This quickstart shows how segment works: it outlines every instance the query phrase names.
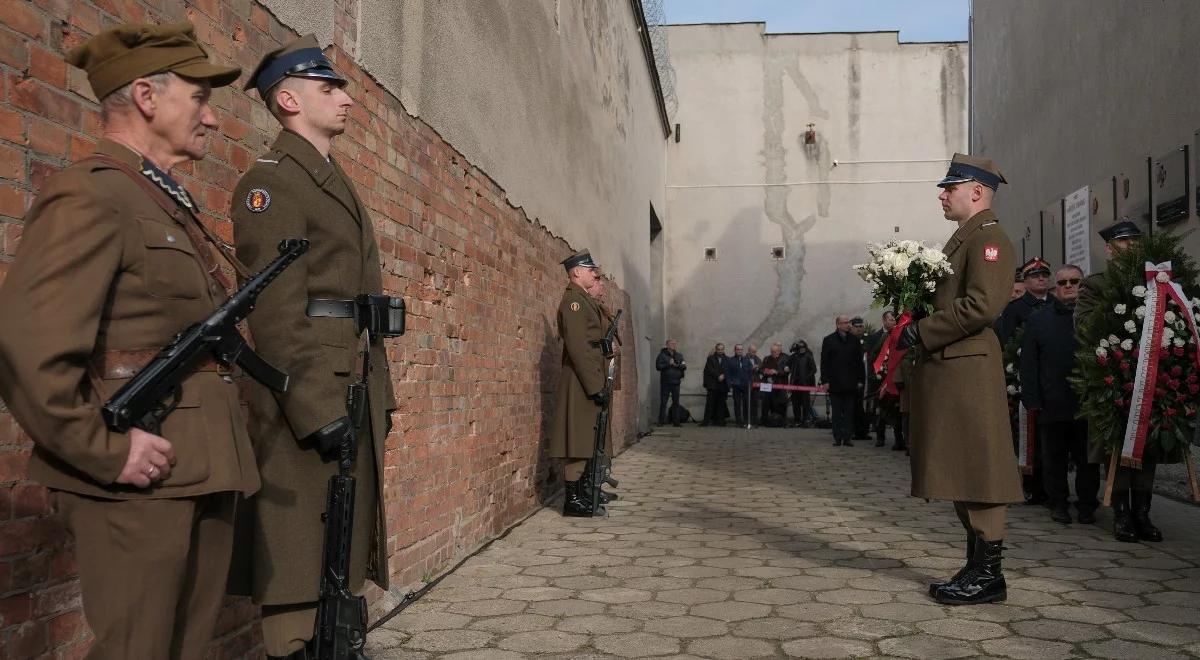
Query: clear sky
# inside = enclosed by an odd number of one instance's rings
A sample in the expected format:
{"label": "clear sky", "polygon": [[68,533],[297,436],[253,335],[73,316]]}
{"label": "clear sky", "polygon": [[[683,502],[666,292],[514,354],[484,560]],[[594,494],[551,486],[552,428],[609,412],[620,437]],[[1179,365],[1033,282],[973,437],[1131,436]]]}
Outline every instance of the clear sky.
{"label": "clear sky", "polygon": [[901,41],[967,41],[968,33],[969,0],[664,0],[667,23],[746,22],[765,21],[767,32],[831,32],[899,30]]}

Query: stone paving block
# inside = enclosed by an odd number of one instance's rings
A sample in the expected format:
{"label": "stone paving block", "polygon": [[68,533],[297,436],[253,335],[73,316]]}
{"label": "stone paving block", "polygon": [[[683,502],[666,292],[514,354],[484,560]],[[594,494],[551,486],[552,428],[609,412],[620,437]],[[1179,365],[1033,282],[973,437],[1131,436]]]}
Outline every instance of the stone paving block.
{"label": "stone paving block", "polygon": [[637,620],[607,615],[585,615],[565,618],[558,622],[555,628],[568,632],[588,634],[594,635],[632,632],[639,628],[640,624]]}
{"label": "stone paving block", "polygon": [[874,641],[889,637],[895,637],[909,635],[917,631],[909,624],[870,618],[851,617],[843,619],[836,619],[819,625],[820,629],[830,636],[868,641]]}
{"label": "stone paving block", "polygon": [[927,633],[945,638],[973,641],[978,641],[1000,637],[1010,634],[1009,630],[1003,626],[995,623],[968,620],[946,619],[926,621],[915,624],[918,628]]}
{"label": "stone paving block", "polygon": [[535,587],[525,587],[506,590],[502,594],[503,598],[516,601],[541,601],[562,599],[570,597],[574,594],[571,590],[550,586],[539,586]]}
{"label": "stone paving block", "polygon": [[764,638],[778,640],[784,640],[815,636],[819,635],[819,629],[815,624],[800,622],[791,619],[774,617],[747,620],[734,624],[731,630],[734,635],[742,637]]}
{"label": "stone paving block", "polygon": [[780,646],[787,657],[822,659],[867,657],[875,654],[873,645],[861,641],[840,639],[831,637],[812,638],[793,640],[785,642]]}
{"label": "stone paving block", "polygon": [[431,591],[426,597],[434,601],[459,602],[478,601],[492,599],[497,597],[502,593],[502,589],[473,585],[471,586],[452,586]]}
{"label": "stone paving block", "polygon": [[501,639],[497,644],[501,649],[530,653],[565,652],[575,650],[586,644],[589,640],[588,636],[555,630],[541,630],[535,631],[518,633]]}
{"label": "stone paving block", "polygon": [[1193,601],[1190,607],[1182,606],[1175,606],[1153,605],[1132,609],[1127,612],[1133,619],[1185,625],[1200,626],[1200,608],[1200,602]]}
{"label": "stone paving block", "polygon": [[528,604],[524,602],[501,599],[490,599],[492,600],[475,601],[452,603],[446,611],[469,616],[492,616],[521,613]]}
{"label": "stone paving block", "polygon": [[648,601],[624,604],[612,607],[610,611],[621,616],[630,618],[648,620],[678,616],[682,616],[688,613],[689,607],[683,604],[654,601]]}
{"label": "stone paving block", "polygon": [[470,623],[470,617],[457,614],[441,612],[436,613],[412,612],[405,610],[384,624],[384,628],[412,633],[434,630],[464,628]]}
{"label": "stone paving block", "polygon": [[[529,656],[512,651],[493,649],[479,649],[481,650],[464,651],[450,654],[443,656],[443,660],[523,660]],[[391,660],[390,655],[388,660]]]}
{"label": "stone paving block", "polygon": [[1041,607],[1036,609],[1042,616],[1086,623],[1104,624],[1127,620],[1129,617],[1116,610],[1089,606],[1065,605]]}
{"label": "stone paving block", "polygon": [[1020,660],[1065,660],[1073,657],[1073,649],[1071,644],[1040,639],[1013,636],[1005,638],[982,641],[981,646],[985,652],[995,655]]}
{"label": "stone paving block", "polygon": [[729,598],[729,592],[712,589],[686,588],[659,592],[655,598],[660,601],[692,605],[722,601]]}
{"label": "stone paving block", "polygon": [[1100,626],[1069,621],[1045,619],[1019,621],[1010,624],[1011,629],[1019,635],[1057,641],[1072,642],[1090,641],[1107,637],[1106,631]]}
{"label": "stone paving block", "polygon": [[530,614],[522,614],[520,615],[509,615],[494,617],[482,618],[469,625],[473,629],[506,634],[516,632],[522,632],[551,629],[557,620],[550,616]]}
{"label": "stone paving block", "polygon": [[660,634],[668,637],[683,638],[704,637],[722,635],[728,633],[728,625],[724,622],[705,618],[690,616],[681,616],[647,621],[644,627],[645,632]]}
{"label": "stone paving block", "polygon": [[647,633],[630,633],[628,634],[606,635],[596,637],[593,643],[596,648],[604,652],[627,658],[634,658],[658,656],[678,653],[681,649],[679,640]]}
{"label": "stone paving block", "polygon": [[765,617],[771,612],[771,606],[760,604],[729,601],[725,602],[709,603],[691,607],[689,612],[693,615],[729,622]]}
{"label": "stone paving block", "polygon": [[602,603],[573,598],[569,599],[534,602],[529,604],[528,609],[529,613],[555,617],[570,617],[580,615],[596,614],[604,611],[606,606]]}
{"label": "stone paving block", "polygon": [[1093,606],[1123,611],[1146,604],[1146,601],[1155,602],[1154,598],[1160,594],[1150,594],[1144,599],[1134,595],[1100,591],[1085,590],[1058,594],[1065,603]]}
{"label": "stone paving block", "polygon": [[922,659],[937,660],[946,660],[975,655],[975,650],[958,641],[932,635],[921,634],[883,639],[877,643],[882,652],[893,656]]}
{"label": "stone paving block", "polygon": [[1107,625],[1106,628],[1118,637],[1134,641],[1160,645],[1181,646],[1200,641],[1200,629],[1194,626],[1184,626],[1148,621],[1130,621]]}
{"label": "stone paving block", "polygon": [[812,595],[803,591],[792,589],[770,588],[762,588],[758,589],[749,589],[738,591],[733,594],[734,600],[772,605],[788,605],[812,600]]}
{"label": "stone paving block", "polygon": [[1156,645],[1144,644],[1122,640],[1109,640],[1102,642],[1091,642],[1083,644],[1083,648],[1094,657],[1122,660],[1181,660],[1187,656],[1181,653],[1168,650]]}
{"label": "stone paving block", "polygon": [[[844,606],[819,603],[806,603],[779,607],[775,610],[778,615],[803,621],[819,623],[852,616],[854,611]],[[749,607],[750,604],[743,604]]]}
{"label": "stone paving block", "polygon": [[490,632],[470,630],[436,630],[417,633],[405,643],[405,648],[443,653],[445,652],[479,648],[487,645],[495,635]]}
{"label": "stone paving block", "polygon": [[892,600],[892,596],[889,592],[871,591],[856,589],[839,589],[818,593],[815,597],[819,602],[848,605],[866,605],[886,603]]}
{"label": "stone paving block", "polygon": [[693,640],[687,646],[687,651],[691,654],[705,658],[712,658],[718,660],[734,660],[777,657],[775,645],[761,640],[738,638],[726,636]]}

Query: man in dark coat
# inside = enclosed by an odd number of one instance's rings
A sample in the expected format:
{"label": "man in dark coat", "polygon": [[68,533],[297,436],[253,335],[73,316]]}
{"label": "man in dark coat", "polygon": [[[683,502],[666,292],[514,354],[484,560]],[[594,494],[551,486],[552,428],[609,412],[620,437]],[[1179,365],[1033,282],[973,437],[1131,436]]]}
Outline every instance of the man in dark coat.
{"label": "man in dark coat", "polygon": [[[347,128],[347,113],[354,103],[346,91],[347,82],[324,55],[311,33],[265,56],[248,81],[283,128],[271,148],[251,166],[235,188],[231,212],[238,255],[256,270],[275,257],[277,244],[284,238],[304,237],[312,241],[310,252],[277,278],[261,298],[248,324],[262,355],[291,376],[288,392],[276,395],[262,387],[250,388],[250,430],[263,480],[263,490],[240,515],[249,515],[253,529],[250,593],[263,607],[264,646],[268,657],[295,657],[310,652],[321,572],[328,479],[339,472],[338,449],[343,441],[358,443],[351,473],[356,480],[349,583],[356,593],[370,580],[385,590],[388,586],[388,538],[383,503],[384,448],[396,405],[381,328],[365,328],[356,301],[361,294],[382,295],[382,266],[372,220],[352,181],[332,153],[333,140]],[[365,413],[356,424],[346,408],[348,385],[366,377]],[[364,356],[370,361],[364,375]]]}
{"label": "man in dark coat", "polygon": [[703,385],[706,391],[706,402],[704,416],[700,426],[724,426],[728,415],[726,401],[728,394],[728,385],[726,381],[725,365],[726,359],[724,343],[717,343],[712,353],[708,356],[703,372]]}
{"label": "man in dark coat", "polygon": [[[1149,450],[1144,453],[1141,469],[1118,464],[1115,471],[1111,501],[1114,516],[1113,535],[1116,540],[1124,542],[1148,541],[1155,542],[1163,540],[1162,532],[1150,521],[1149,512],[1153,495],[1153,485],[1157,465],[1163,457]],[[1132,218],[1124,217],[1117,222],[1098,231],[1105,244],[1105,251],[1110,259],[1117,253],[1131,248],[1143,234]],[[1097,310],[1098,288],[1104,276],[1102,271],[1091,274],[1082,281],[1074,315],[1076,329],[1082,328],[1093,312],[1109,314],[1109,310]],[[1089,454],[1092,462],[1109,464],[1109,444],[1089,427]]]}
{"label": "man in dark coat", "polygon": [[1039,309],[1026,321],[1020,358],[1021,396],[1026,409],[1037,414],[1038,443],[1043,460],[1043,480],[1052,508],[1051,519],[1068,525],[1071,521],[1068,503],[1069,491],[1067,485],[1068,460],[1076,465],[1075,487],[1078,500],[1076,505],[1079,523],[1090,524],[1096,521],[1094,513],[1099,505],[1097,495],[1099,484],[1098,465],[1089,462],[1087,449],[1088,437],[1086,420],[1076,419],[1079,409],[1079,400],[1068,379],[1075,365],[1076,340],[1073,315],[1083,273],[1077,266],[1066,265],[1056,272],[1056,296],[1052,303]]}
{"label": "man in dark coat", "polygon": [[[817,366],[815,358],[808,348],[807,342],[799,341],[790,346],[789,364],[791,368],[789,381],[791,385],[804,386],[814,386],[816,382]],[[793,426],[802,427],[808,427],[811,423],[810,415],[811,407],[811,393],[807,391],[794,391],[789,394],[793,412]]]}
{"label": "man in dark coat", "polygon": [[744,355],[742,344],[734,344],[734,355],[726,360],[726,382],[732,393],[736,423],[740,427],[745,426],[750,419],[748,405],[750,401],[749,389],[754,375],[755,367],[754,362]]}
{"label": "man in dark coat", "polygon": [[823,339],[820,363],[820,382],[828,386],[832,415],[834,446],[854,446],[851,438],[856,398],[864,383],[863,353],[860,339],[851,332],[851,321],[847,315],[838,315],[835,320],[836,330]]}
{"label": "man in dark coat", "polygon": [[[761,391],[757,388],[752,388],[750,392],[750,401],[749,406],[750,414],[748,422],[752,426],[756,426],[761,422],[760,418],[762,395]],[[749,343],[746,349],[746,357],[750,361],[752,366],[751,373],[751,382],[761,379],[761,369],[762,359],[758,354],[757,344]]]}
{"label": "man in dark coat", "polygon": [[[763,384],[788,384],[791,370],[787,357],[782,351],[782,345],[778,342],[774,342],[771,347],[769,355],[764,358],[761,367]],[[784,426],[786,422],[786,414],[788,399],[788,393],[783,390],[774,390],[763,393],[762,423],[766,426]]]}
{"label": "man in dark coat", "polygon": [[932,314],[904,327],[897,345],[901,349],[916,347],[916,364],[906,381],[911,401],[910,443],[913,497],[953,501],[959,519],[967,534],[967,565],[948,582],[930,584],[930,595],[942,604],[961,605],[1006,600],[1007,594],[1001,563],[1007,504],[1022,500],[1019,474],[1011,444],[1001,347],[991,327],[1009,299],[1015,252],[991,206],[997,187],[1006,181],[991,160],[956,153],[944,179],[938,184],[943,215],[958,226],[943,248],[953,272],[936,283]]}
{"label": "man in dark coat", "polygon": [[[679,404],[680,385],[687,367],[686,362],[677,350],[677,342],[673,339],[668,339],[665,346],[660,352],[656,359],[656,369],[660,374],[660,404],[658,414],[658,425],[665,425],[668,415],[673,426],[680,426],[675,409]],[[668,397],[672,404],[668,407]]]}
{"label": "man in dark coat", "polygon": [[[1054,302],[1054,297],[1050,292],[1050,265],[1039,257],[1033,257],[1020,267],[1019,271],[1025,290],[1021,297],[1009,302],[994,327],[1000,340],[1002,349],[1007,346],[1029,317],[1038,310]],[[1047,503],[1047,495],[1043,480],[1042,454],[1038,451],[1033,458],[1033,473],[1023,477],[1023,488],[1026,503],[1032,505]],[[1018,402],[1010,397],[1010,427],[1013,439],[1014,454],[1019,450],[1019,415]]]}

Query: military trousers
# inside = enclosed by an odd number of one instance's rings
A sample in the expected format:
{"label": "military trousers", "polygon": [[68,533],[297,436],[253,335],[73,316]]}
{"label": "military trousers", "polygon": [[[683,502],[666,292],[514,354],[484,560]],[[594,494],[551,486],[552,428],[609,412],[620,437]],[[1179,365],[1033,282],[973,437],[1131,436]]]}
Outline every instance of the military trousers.
{"label": "military trousers", "polygon": [[987,541],[998,541],[1003,539],[1006,519],[1007,504],[964,502],[955,501],[954,505],[956,513],[965,530]]}
{"label": "military trousers", "polygon": [[1152,491],[1156,469],[1156,461],[1147,454],[1140,469],[1122,466],[1118,465],[1114,480],[1114,491],[1126,490],[1145,491]]}
{"label": "military trousers", "polygon": [[132,658],[151,660],[184,660],[205,658],[223,599],[232,550],[235,493],[224,492],[179,499],[104,500],[59,491],[56,498],[74,538],[84,613],[96,639],[87,656],[89,660],[126,660]]}

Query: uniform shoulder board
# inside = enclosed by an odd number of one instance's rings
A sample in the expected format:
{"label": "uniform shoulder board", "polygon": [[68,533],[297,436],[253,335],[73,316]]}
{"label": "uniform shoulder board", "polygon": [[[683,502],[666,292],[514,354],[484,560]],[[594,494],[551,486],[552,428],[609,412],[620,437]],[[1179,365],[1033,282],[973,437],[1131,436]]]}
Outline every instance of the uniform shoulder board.
{"label": "uniform shoulder board", "polygon": [[986,227],[999,224],[998,221],[989,221],[980,225],[982,229],[982,227]]}

